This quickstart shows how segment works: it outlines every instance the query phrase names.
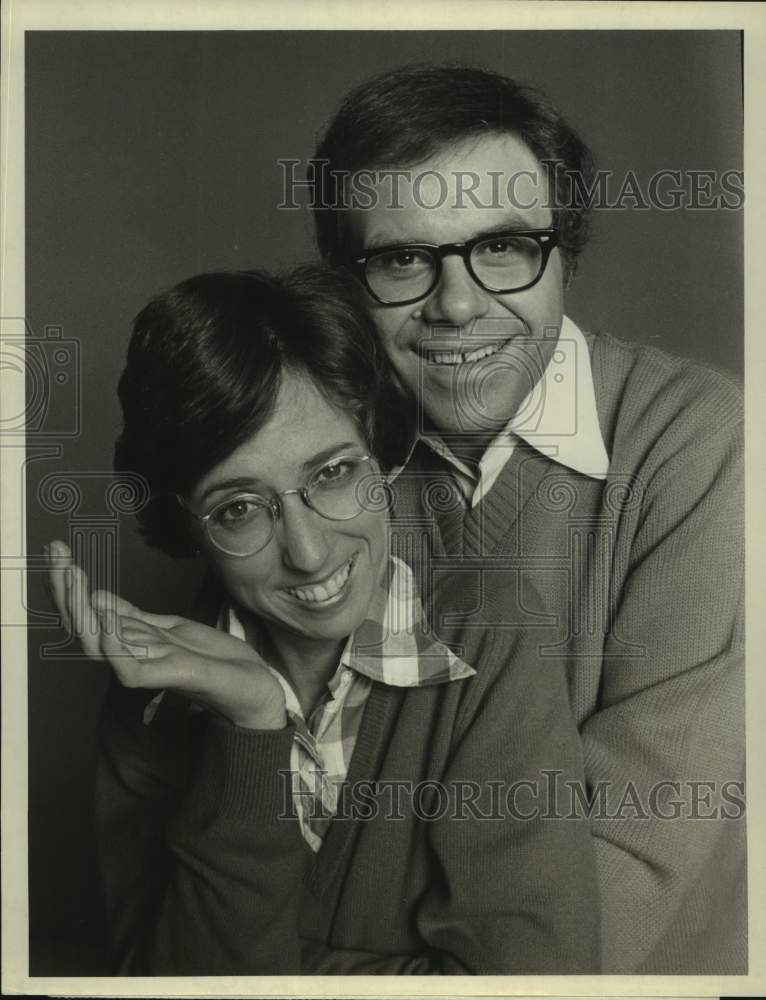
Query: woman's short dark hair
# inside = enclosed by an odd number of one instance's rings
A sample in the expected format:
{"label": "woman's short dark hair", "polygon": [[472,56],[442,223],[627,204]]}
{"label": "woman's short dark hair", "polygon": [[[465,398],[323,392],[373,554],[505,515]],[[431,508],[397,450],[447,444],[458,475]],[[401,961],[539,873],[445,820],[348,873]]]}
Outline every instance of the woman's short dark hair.
{"label": "woman's short dark hair", "polygon": [[386,462],[387,442],[382,433],[394,414],[383,414],[389,385],[386,364],[355,282],[345,273],[324,265],[306,265],[281,278],[259,271],[202,274],[184,281],[153,299],[137,316],[118,390],[125,424],[115,447],[115,470],[137,472],[147,480],[152,499],[138,515],[141,532],[149,543],[174,556],[188,556],[193,550],[176,494],[186,495],[208,472],[266,424],[273,410],[284,371],[307,375],[330,402],[341,407],[356,420],[369,447]]}
{"label": "woman's short dark hair", "polygon": [[338,177],[358,171],[413,167],[461,141],[486,135],[511,133],[523,141],[542,164],[560,164],[550,171],[554,217],[568,278],[574,274],[577,258],[589,236],[589,191],[595,169],[590,151],[545,95],[506,76],[478,68],[455,65],[413,65],[382,73],[351,91],[329,125],[315,152],[314,168],[317,242],[323,256],[341,263],[344,258],[343,212],[331,209],[339,203]]}

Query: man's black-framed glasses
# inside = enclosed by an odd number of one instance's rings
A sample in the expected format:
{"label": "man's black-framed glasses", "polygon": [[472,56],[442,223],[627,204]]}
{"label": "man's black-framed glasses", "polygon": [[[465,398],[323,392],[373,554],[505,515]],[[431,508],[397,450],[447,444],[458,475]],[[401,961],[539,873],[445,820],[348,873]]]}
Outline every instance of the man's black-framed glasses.
{"label": "man's black-framed glasses", "polygon": [[251,556],[262,550],[270,542],[282,510],[281,498],[296,493],[306,506],[324,518],[333,521],[345,521],[353,519],[370,506],[368,495],[373,488],[369,468],[372,455],[361,455],[342,455],[323,464],[311,474],[306,485],[284,491],[276,496],[268,497],[253,493],[242,492],[224,499],[204,515],[195,514],[181,496],[176,496],[182,506],[199,521],[212,545],[227,555],[239,557]]}
{"label": "man's black-framed glasses", "polygon": [[359,257],[352,257],[347,263],[378,303],[386,305],[405,305],[415,303],[429,296],[439,283],[443,258],[453,253],[460,256],[473,280],[486,291],[501,294],[526,290],[536,284],[543,275],[551,253],[558,243],[558,233],[554,228],[541,229],[512,230],[482,235],[461,243],[432,244],[417,243],[383,246]]}

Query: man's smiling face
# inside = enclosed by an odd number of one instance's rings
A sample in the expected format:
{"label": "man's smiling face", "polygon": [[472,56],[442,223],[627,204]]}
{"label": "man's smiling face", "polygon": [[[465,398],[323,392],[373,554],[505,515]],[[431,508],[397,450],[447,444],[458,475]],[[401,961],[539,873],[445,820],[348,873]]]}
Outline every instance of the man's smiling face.
{"label": "man's smiling face", "polygon": [[[449,254],[443,258],[440,281],[427,298],[410,305],[382,305],[369,296],[369,307],[390,360],[402,384],[418,397],[424,421],[443,433],[476,438],[479,449],[513,417],[542,374],[554,350],[563,317],[563,267],[560,251],[554,248],[540,281],[525,291],[503,294],[486,291],[472,279],[459,255]],[[353,255],[360,256],[382,246],[417,243],[461,243],[488,232],[551,228],[552,222],[544,170],[526,145],[514,135],[495,135],[468,141],[411,168],[412,176],[429,174],[417,187],[402,181],[399,186],[400,208],[391,207],[391,181],[381,180],[374,209],[351,211],[348,238]],[[462,171],[479,175],[472,201]]]}

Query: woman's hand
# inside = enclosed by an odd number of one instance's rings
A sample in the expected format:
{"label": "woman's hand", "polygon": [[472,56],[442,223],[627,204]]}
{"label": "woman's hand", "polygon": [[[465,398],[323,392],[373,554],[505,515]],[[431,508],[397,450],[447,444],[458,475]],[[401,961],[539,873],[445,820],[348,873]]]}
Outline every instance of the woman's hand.
{"label": "woman's hand", "polygon": [[281,685],[249,644],[224,632],[175,616],[149,614],[107,591],[97,592],[90,596],[87,575],[73,563],[68,547],[59,541],[50,546],[50,584],[53,598],[65,626],[79,638],[87,656],[108,661],[125,687],[174,690],[219,713],[237,726],[256,729],[280,729],[286,724],[285,700]]}

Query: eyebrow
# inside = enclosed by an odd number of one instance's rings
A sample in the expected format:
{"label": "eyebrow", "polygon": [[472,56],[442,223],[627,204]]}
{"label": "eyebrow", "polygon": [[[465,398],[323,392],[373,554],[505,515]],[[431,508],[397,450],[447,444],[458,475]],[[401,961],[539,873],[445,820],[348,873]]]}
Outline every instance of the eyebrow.
{"label": "eyebrow", "polygon": [[[552,222],[549,226],[536,226],[531,224],[529,220],[524,218],[515,212],[510,212],[507,218],[490,227],[481,230],[463,239],[444,241],[450,243],[454,242],[461,243],[474,239],[517,231],[547,229],[553,228]],[[417,236],[395,238],[382,235],[373,235],[367,245],[358,252],[360,256],[371,251],[386,247],[404,246],[422,244],[439,245]]]}
{"label": "eyebrow", "polygon": [[[237,476],[218,481],[210,485],[204,492],[200,498],[200,504],[204,503],[217,494],[231,490],[251,491],[260,494],[259,487],[263,489],[263,484],[258,476]],[[336,457],[341,457],[352,449],[361,447],[358,441],[344,441],[330,446],[313,455],[303,463],[301,469],[304,474],[308,473],[329,460]]]}

